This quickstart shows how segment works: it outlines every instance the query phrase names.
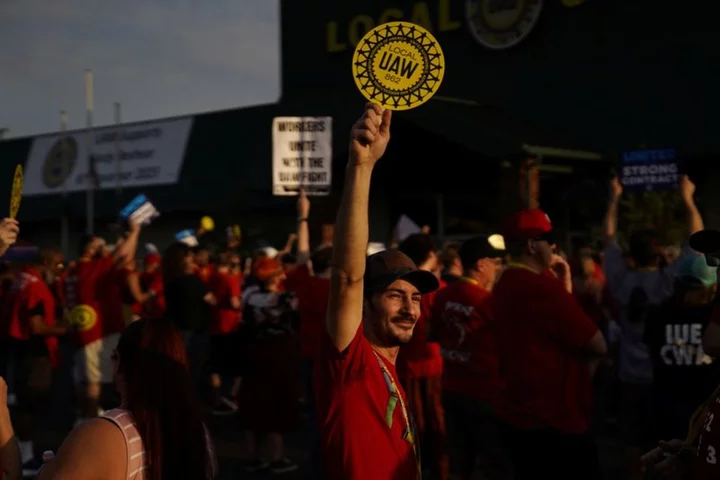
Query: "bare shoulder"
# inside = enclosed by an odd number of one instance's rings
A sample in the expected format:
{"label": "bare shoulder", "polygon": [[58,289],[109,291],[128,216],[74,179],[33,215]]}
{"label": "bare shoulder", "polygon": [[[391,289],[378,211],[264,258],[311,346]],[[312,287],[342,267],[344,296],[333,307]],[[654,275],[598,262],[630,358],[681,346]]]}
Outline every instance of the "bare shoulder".
{"label": "bare shoulder", "polygon": [[106,479],[111,480],[125,478],[127,465],[126,455],[120,455],[119,452],[126,452],[125,442],[123,434],[119,427],[108,420],[96,418],[74,428],[66,438],[58,451],[54,461],[47,465],[38,476],[38,480],[71,478],[75,480],[90,479]]}

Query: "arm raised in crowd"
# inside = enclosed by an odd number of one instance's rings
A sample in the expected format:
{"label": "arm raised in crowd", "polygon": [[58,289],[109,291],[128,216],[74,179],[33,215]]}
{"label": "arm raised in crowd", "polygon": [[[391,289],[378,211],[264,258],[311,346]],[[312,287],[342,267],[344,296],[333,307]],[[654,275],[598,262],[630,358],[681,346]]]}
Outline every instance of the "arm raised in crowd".
{"label": "arm raised in crowd", "polygon": [[296,260],[298,266],[307,264],[310,258],[310,244],[308,220],[310,209],[310,202],[304,189],[301,189],[297,202],[297,211],[298,215],[297,222],[297,256]]}
{"label": "arm raised in crowd", "polygon": [[369,238],[368,215],[369,193],[371,177],[374,166],[384,153],[390,138],[391,112],[369,102],[364,113],[352,128],[350,142],[350,156],[346,170],[344,189],[334,232],[331,283],[327,319],[327,326],[330,336],[338,350],[342,351],[350,344],[356,333],[362,319],[363,297],[363,280],[367,248]]}
{"label": "arm raised in crowd", "polygon": [[688,237],[699,231],[704,229],[704,223],[701,215],[694,201],[694,196],[696,188],[695,184],[691,181],[687,175],[682,175],[680,178],[679,191],[687,212],[687,219]]}
{"label": "arm raised in crowd", "polygon": [[0,223],[0,256],[4,255],[9,248],[11,246],[16,242],[19,232],[19,224],[17,220],[10,218],[5,218]]}
{"label": "arm raised in crowd", "polygon": [[115,251],[113,256],[117,263],[123,264],[135,258],[138,243],[139,235],[141,227],[139,223],[132,221],[130,223],[130,229],[128,235]]}

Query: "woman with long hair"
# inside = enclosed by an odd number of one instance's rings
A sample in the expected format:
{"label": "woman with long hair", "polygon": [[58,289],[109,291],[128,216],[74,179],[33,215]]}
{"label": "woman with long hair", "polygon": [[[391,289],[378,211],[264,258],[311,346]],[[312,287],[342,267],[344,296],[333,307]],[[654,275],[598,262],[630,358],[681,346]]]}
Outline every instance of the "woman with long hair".
{"label": "woman with long hair", "polygon": [[[121,407],[110,411],[75,428],[64,441],[53,461],[45,465],[38,475],[39,480],[70,478],[77,480],[104,478],[108,479],[163,480],[187,479],[210,480],[217,476],[217,466],[211,440],[202,420],[202,411],[189,373],[185,351],[181,338],[171,321],[164,319],[142,319],[129,325],[122,334],[113,355],[115,382],[122,401]],[[9,419],[0,414],[0,431],[6,431]]]}

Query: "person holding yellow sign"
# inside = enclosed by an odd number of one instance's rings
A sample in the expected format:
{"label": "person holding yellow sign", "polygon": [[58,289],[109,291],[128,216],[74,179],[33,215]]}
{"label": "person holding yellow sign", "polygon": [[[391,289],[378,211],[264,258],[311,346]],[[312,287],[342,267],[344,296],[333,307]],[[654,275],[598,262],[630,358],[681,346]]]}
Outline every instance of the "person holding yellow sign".
{"label": "person holding yellow sign", "polygon": [[437,289],[440,283],[432,273],[419,270],[408,256],[393,248],[366,257],[368,238],[368,205],[371,176],[376,163],[384,155],[390,136],[391,112],[369,102],[362,116],[352,128],[350,148],[344,191],[336,223],[326,327],[321,343],[320,353],[315,365],[314,385],[321,428],[325,477],[335,479],[421,479],[421,473],[418,444],[413,423],[408,412],[406,395],[398,379],[395,364],[400,346],[409,342],[420,313],[420,297]]}

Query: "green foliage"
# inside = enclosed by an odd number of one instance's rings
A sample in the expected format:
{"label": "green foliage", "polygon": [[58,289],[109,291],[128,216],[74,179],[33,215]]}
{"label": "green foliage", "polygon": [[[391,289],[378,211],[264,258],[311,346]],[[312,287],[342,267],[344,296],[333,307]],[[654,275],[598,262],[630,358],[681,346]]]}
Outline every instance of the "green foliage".
{"label": "green foliage", "polygon": [[651,228],[655,229],[661,234],[664,241],[667,245],[681,244],[687,236],[684,207],[679,194],[675,191],[666,191],[660,192],[652,191],[650,192],[643,192],[623,193],[620,206],[619,231],[625,240],[628,235],[637,230]]}

